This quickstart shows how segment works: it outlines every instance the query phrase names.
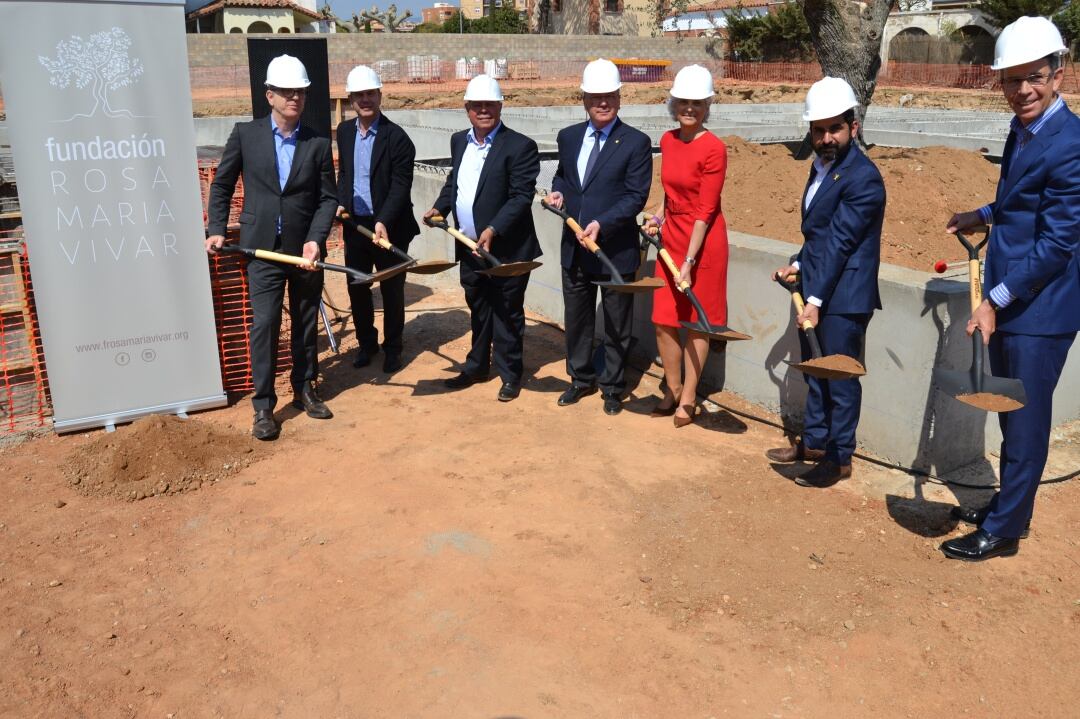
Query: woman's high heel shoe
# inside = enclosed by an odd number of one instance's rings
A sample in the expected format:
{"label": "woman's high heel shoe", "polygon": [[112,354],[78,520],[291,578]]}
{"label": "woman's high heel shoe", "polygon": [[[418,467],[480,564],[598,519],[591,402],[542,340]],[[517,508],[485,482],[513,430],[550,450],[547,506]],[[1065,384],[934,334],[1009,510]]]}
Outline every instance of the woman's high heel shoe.
{"label": "woman's high heel shoe", "polygon": [[688,425],[694,423],[694,414],[696,408],[692,405],[684,405],[683,408],[687,411],[689,416],[683,417],[673,413],[673,420],[675,428],[680,428]]}

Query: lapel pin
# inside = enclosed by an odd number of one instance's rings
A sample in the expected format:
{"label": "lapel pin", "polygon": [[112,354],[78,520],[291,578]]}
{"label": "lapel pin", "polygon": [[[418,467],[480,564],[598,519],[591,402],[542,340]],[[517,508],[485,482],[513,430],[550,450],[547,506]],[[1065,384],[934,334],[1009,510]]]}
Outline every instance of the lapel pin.
{"label": "lapel pin", "polygon": [[620,140],[618,139],[616,139],[615,142],[616,145],[619,144]]}
{"label": "lapel pin", "polygon": [[840,177],[839,173],[837,173],[833,175],[833,180],[836,181],[840,178]]}

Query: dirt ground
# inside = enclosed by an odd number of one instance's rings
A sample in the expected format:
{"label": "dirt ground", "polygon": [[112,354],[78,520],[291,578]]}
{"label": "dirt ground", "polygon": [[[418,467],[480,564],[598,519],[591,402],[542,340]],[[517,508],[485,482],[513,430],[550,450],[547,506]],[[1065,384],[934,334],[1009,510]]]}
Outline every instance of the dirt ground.
{"label": "dirt ground", "polygon": [[[281,405],[282,438],[253,446],[244,439],[252,417],[247,400],[182,421],[144,420],[115,431],[44,437],[0,449],[0,717],[354,717],[495,718],[920,717],[1074,717],[1080,697],[1075,668],[1080,660],[1080,482],[1059,482],[1041,489],[1032,534],[1017,557],[972,565],[944,560],[936,545],[959,530],[947,516],[954,492],[857,459],[854,479],[828,490],[806,490],[791,483],[792,467],[770,467],[761,450],[782,441],[780,430],[738,413],[762,414],[725,393],[712,395],[698,424],[681,429],[647,415],[658,393],[654,375],[637,376],[625,413],[608,418],[597,395],[562,409],[554,401],[566,386],[561,332],[534,319],[528,324],[525,391],[509,405],[495,401],[496,381],[449,393],[439,383],[460,366],[468,347],[468,323],[460,292],[410,285],[405,368],[389,379],[374,368],[352,369],[350,355],[324,355],[324,393],[337,416],[320,422]],[[129,492],[81,492],[71,477],[119,488],[148,475],[171,482],[189,475],[193,465],[222,472],[182,491],[131,501]],[[1080,466],[1079,422],[1056,433],[1048,477],[1066,475]],[[993,480],[987,464],[957,475],[970,484]],[[115,461],[131,447],[143,448],[142,464]],[[965,501],[985,501],[985,492],[968,492]]]}
{"label": "dirt ground", "polygon": [[[935,261],[967,258],[957,240],[943,231],[953,212],[972,209],[992,200],[1000,169],[977,153],[944,147],[906,148],[874,147],[869,152],[885,181],[887,200],[881,247],[881,261],[931,273]],[[728,168],[722,198],[724,215],[730,229],[798,244],[802,243],[800,203],[811,160],[797,160],[785,145],[757,145],[731,135],[723,138],[728,150]],[[662,193],[659,176],[661,162],[658,158],[654,164],[654,178],[650,211],[655,211]]]}

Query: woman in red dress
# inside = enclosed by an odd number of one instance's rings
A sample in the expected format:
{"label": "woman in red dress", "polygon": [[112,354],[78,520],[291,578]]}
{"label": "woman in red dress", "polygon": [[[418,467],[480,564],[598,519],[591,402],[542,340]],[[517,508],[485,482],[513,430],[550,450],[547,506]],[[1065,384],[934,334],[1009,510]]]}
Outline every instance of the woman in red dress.
{"label": "woman in red dress", "polygon": [[685,347],[679,342],[680,321],[697,321],[696,312],[685,296],[677,289],[676,281],[689,281],[713,325],[726,325],[726,286],[728,247],[726,224],[721,209],[721,194],[726,173],[727,155],[724,143],[704,127],[714,93],[711,73],[702,66],[692,65],[679,70],[670,93],[669,110],[680,126],[662,136],[660,143],[662,162],[661,180],[664,192],[663,217],[651,217],[646,228],[662,227],[663,243],[676,263],[681,263],[679,277],[674,279],[664,263],[656,262],[656,276],[665,280],[667,287],[654,292],[652,320],[656,326],[657,343],[665,374],[664,396],[652,412],[653,416],[674,416],[675,427],[692,423],[696,406],[697,386],[709,352],[709,337],[689,329]]}

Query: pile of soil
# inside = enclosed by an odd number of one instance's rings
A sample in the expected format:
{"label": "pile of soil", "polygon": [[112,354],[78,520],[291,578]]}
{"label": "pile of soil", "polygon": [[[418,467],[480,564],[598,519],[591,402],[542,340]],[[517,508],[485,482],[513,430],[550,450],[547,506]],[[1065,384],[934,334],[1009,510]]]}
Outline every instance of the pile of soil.
{"label": "pile of soil", "polygon": [[246,432],[195,419],[184,420],[172,415],[153,415],[141,419],[112,433],[100,435],[71,453],[64,462],[63,471],[69,482],[83,495],[114,497],[131,501],[158,495],[170,495],[196,490],[207,482],[216,482],[241,470],[263,454],[253,453],[255,442]]}
{"label": "pile of soil", "polygon": [[[973,209],[992,200],[1000,168],[977,153],[944,147],[908,148],[874,147],[868,152],[883,176],[887,194],[886,215],[882,236],[881,261],[931,273],[935,260],[962,258],[964,252],[958,242],[943,230],[953,212]],[[798,244],[802,243],[800,202],[812,161],[796,159],[785,145],[758,145],[734,136],[722,138],[728,148],[728,166],[723,195],[723,209],[729,229]],[[663,193],[660,183],[660,161],[658,157],[654,165],[653,186],[648,211],[656,211]]]}

